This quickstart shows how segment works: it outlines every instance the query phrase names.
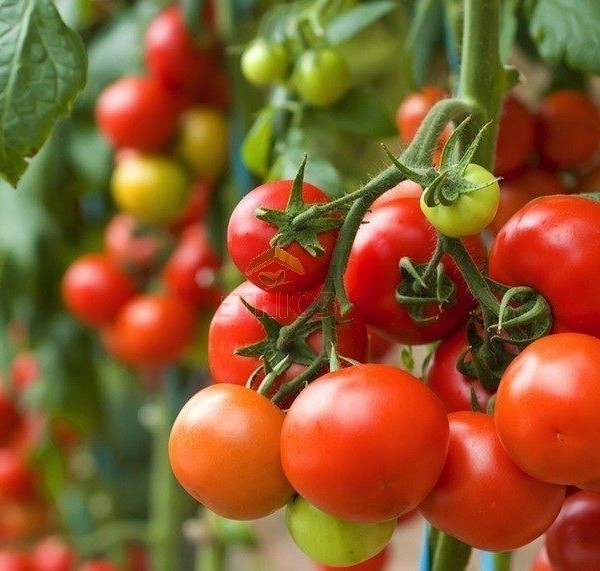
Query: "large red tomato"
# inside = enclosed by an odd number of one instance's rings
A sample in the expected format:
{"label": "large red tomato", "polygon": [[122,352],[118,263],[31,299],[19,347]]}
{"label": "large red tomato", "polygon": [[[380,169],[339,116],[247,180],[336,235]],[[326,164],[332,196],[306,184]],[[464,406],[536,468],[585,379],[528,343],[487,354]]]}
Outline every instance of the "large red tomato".
{"label": "large red tomato", "polygon": [[530,345],[511,363],[502,377],[497,394],[495,410],[498,433],[507,452],[522,469],[532,476],[548,482],[573,485],[584,484],[600,478],[600,338],[575,333],[562,333],[541,338]]}
{"label": "large red tomato", "polygon": [[364,364],[328,373],[303,390],[290,408],[284,424],[281,440],[282,463],[288,479],[300,495],[327,513],[346,520],[361,522],[378,522],[398,517],[416,507],[429,492],[439,476],[447,451],[448,427],[445,412],[439,399],[415,377],[397,368],[385,365]]}
{"label": "large red tomato", "polygon": [[[409,344],[423,344],[445,337],[465,321],[475,303],[458,269],[448,255],[442,259],[447,275],[456,285],[456,298],[454,304],[445,308],[433,323],[421,326],[414,321],[405,308],[396,301],[395,294],[401,279],[399,265],[401,258],[408,257],[416,264],[423,264],[428,262],[433,253],[436,233],[423,214],[417,197],[407,195],[374,210],[365,217],[366,224],[361,225],[353,244],[346,271],[345,280],[348,296],[367,323],[379,329],[382,333],[398,343]],[[479,238],[474,236],[463,241],[480,267],[485,264],[485,250]],[[427,315],[436,315],[438,311],[437,304],[431,304]]]}
{"label": "large red tomato", "polygon": [[185,489],[204,506],[222,516],[232,519],[254,519],[265,516],[280,508],[289,501],[294,493],[282,470],[280,455],[280,434],[285,414],[265,397],[244,387],[228,384],[219,384],[203,389],[188,401],[174,423],[169,442],[169,455],[174,474]]}
{"label": "large red tomato", "polygon": [[449,414],[450,444],[445,466],[439,479],[431,493],[420,506],[421,513],[433,526],[474,547],[490,551],[503,551],[515,549],[528,543],[541,535],[552,523],[559,511],[565,496],[565,488],[539,481],[520,470],[506,454],[497,435],[493,418],[482,413],[463,411]]}
{"label": "large red tomato", "polygon": [[[229,252],[233,261],[248,280],[266,291],[292,293],[312,289],[322,284],[326,276],[332,252],[338,232],[334,230],[318,233],[318,239],[324,251],[323,255],[313,256],[295,241],[283,248],[274,248],[269,244],[278,231],[275,226],[256,218],[256,209],[285,210],[293,184],[291,180],[282,181],[270,182],[256,188],[243,198],[232,213],[228,227],[227,240]],[[328,197],[316,187],[308,183],[303,183],[302,200],[307,204],[325,203],[329,201]]]}
{"label": "large red tomato", "polygon": [[578,196],[566,195],[540,198],[526,205],[509,220],[499,233],[493,245],[490,256],[490,276],[497,281],[510,285],[529,286],[540,292],[550,304],[552,311],[554,332],[571,331],[600,336],[600,269],[600,252],[596,246],[600,241],[600,203]]}
{"label": "large red tomato", "polygon": [[479,381],[475,378],[464,375],[457,369],[458,360],[467,347],[466,330],[462,327],[443,341],[434,353],[427,375],[427,384],[438,396],[444,404],[448,412],[471,410],[471,391],[474,390],[480,406],[485,409],[492,394],[483,387]]}

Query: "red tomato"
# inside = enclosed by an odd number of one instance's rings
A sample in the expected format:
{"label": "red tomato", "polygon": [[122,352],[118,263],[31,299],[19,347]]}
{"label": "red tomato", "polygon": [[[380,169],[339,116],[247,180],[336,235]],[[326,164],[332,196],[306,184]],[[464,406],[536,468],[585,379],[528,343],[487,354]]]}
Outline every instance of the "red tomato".
{"label": "red tomato", "polygon": [[584,484],[600,478],[600,339],[576,333],[562,333],[541,338],[530,345],[512,362],[502,377],[496,399],[495,410],[498,433],[507,452],[522,469],[536,478],[553,483],[575,485]]}
{"label": "red tomato", "polygon": [[97,559],[86,562],[82,565],[80,571],[119,571],[119,567],[115,564],[107,560],[101,559]]}
{"label": "red tomato", "polygon": [[[280,323],[286,325],[292,323],[310,304],[315,298],[316,293],[284,294],[268,293],[246,281],[233,291],[222,303],[216,312],[210,325],[208,344],[208,363],[214,381],[244,385],[252,374],[258,369],[261,363],[258,358],[236,355],[235,350],[259,342],[266,337],[266,332],[256,317],[250,313],[242,303],[242,299],[260,311],[272,317]],[[365,326],[361,319],[353,315],[342,318],[342,322],[337,328],[337,350],[340,355],[358,361],[364,361],[366,357],[367,336]],[[308,345],[317,353],[322,350],[322,335],[320,329],[308,337]],[[289,380],[302,370],[299,365],[292,365],[283,376],[283,380]]]}
{"label": "red tomato", "polygon": [[[410,143],[415,136],[421,124],[432,107],[439,101],[447,97],[446,92],[438,87],[434,86],[424,86],[420,92],[412,93],[403,100],[398,108],[396,115],[396,123],[401,137],[405,143]],[[449,137],[450,133],[449,128],[444,131],[440,141],[441,147]]]}
{"label": "red tomato", "polygon": [[548,172],[541,169],[529,169],[518,177],[500,181],[500,201],[496,215],[488,228],[496,235],[500,230],[517,211],[536,198],[543,196],[555,195],[568,193],[568,189],[562,182],[557,174]]}
{"label": "red tomato", "polygon": [[19,393],[24,391],[40,378],[41,373],[39,363],[35,354],[30,351],[25,351],[18,354],[13,360],[11,365],[10,374],[15,388]]}
{"label": "red tomato", "polygon": [[174,423],[169,442],[169,455],[173,472],[186,491],[209,509],[224,517],[243,520],[254,519],[265,516],[280,508],[291,499],[294,493],[282,470],[280,455],[280,434],[285,414],[265,397],[244,387],[228,384],[219,384],[203,389],[188,401]]}
{"label": "red tomato", "polygon": [[449,414],[450,444],[445,466],[439,479],[431,493],[420,506],[421,513],[433,526],[476,548],[491,551],[507,551],[523,546],[543,534],[558,514],[565,496],[564,487],[538,481],[521,471],[512,461],[504,450],[497,435],[493,417],[480,413],[463,411]]}
{"label": "red tomato", "polygon": [[184,211],[175,222],[169,226],[175,232],[180,232],[189,225],[196,224],[204,220],[209,204],[213,190],[213,184],[210,182],[196,182],[191,193],[190,199]]}
{"label": "red tomato", "polygon": [[600,164],[589,171],[583,176],[582,176],[578,182],[577,189],[577,193],[596,193],[600,192]]}
{"label": "red tomato", "polygon": [[33,471],[21,454],[9,448],[0,449],[0,500],[5,501],[25,501],[33,499],[36,495],[36,486]]}
{"label": "red tomato", "polygon": [[5,549],[0,550],[0,571],[35,571],[35,569],[32,565],[29,555],[23,551],[15,549]]}
{"label": "red tomato", "polygon": [[476,378],[465,376],[457,369],[458,359],[467,347],[466,330],[462,327],[440,344],[433,356],[427,375],[427,384],[437,395],[444,404],[448,412],[463,411],[471,410],[471,390],[474,390],[480,406],[485,410],[492,394],[486,390]]}
{"label": "red tomato", "polygon": [[547,532],[546,545],[549,560],[553,571],[570,571],[597,570],[600,563],[600,494],[583,491],[572,495],[567,498],[558,517]]}
{"label": "red tomato", "polygon": [[532,566],[531,571],[553,571],[549,560],[547,550],[544,544],[537,553]]}
{"label": "red tomato", "polygon": [[219,289],[216,283],[218,269],[221,264],[221,260],[213,250],[203,226],[197,224],[188,227],[183,233],[179,243],[171,255],[162,272],[162,278],[168,290],[174,295],[199,308],[212,307],[217,305],[219,298]]}
{"label": "red tomato", "polygon": [[600,257],[597,245],[600,241],[600,203],[578,196],[561,196],[543,197],[526,205],[502,228],[493,245],[490,256],[490,276],[497,281],[510,285],[529,286],[539,291],[552,307],[554,332],[571,331],[600,336],[600,282],[597,278],[600,273]]}
{"label": "red tomato", "polygon": [[76,554],[73,548],[64,542],[60,537],[54,536],[49,536],[37,543],[33,549],[31,555],[32,567],[33,571],[75,571]]}
{"label": "red tomato", "polygon": [[397,199],[402,198],[411,197],[420,198],[422,193],[422,187],[418,184],[409,180],[405,180],[384,193],[374,201],[371,207],[372,210],[396,202]]}
{"label": "red tomato", "polygon": [[100,96],[96,106],[96,118],[100,131],[114,147],[128,147],[144,151],[155,151],[164,146],[175,134],[177,117],[177,105],[173,97],[156,79],[149,77],[132,77],[122,78],[106,88]]}
{"label": "red tomato", "polygon": [[[349,566],[342,568],[348,571],[383,571],[385,568],[389,560],[390,551],[389,546],[373,557],[359,564]],[[336,567],[320,564],[316,564],[316,569],[319,571],[339,571],[340,567]]]}
{"label": "red tomato", "polygon": [[543,160],[556,167],[568,169],[583,166],[594,158],[600,147],[600,113],[592,100],[586,95],[573,90],[562,90],[551,94],[542,101],[538,111],[539,130],[538,137],[538,147]]}
{"label": "red tomato", "polygon": [[296,399],[288,412],[281,435],[281,454],[284,470],[290,482],[301,496],[327,513],[349,521],[364,522],[378,522],[396,518],[417,506],[429,492],[439,476],[447,451],[448,427],[445,412],[439,399],[415,377],[397,368],[385,365],[364,364],[328,373],[305,388]]}
{"label": "red tomato", "polygon": [[[256,218],[255,213],[258,208],[277,210],[285,210],[293,184],[292,180],[284,180],[264,184],[253,190],[241,200],[233,212],[229,222],[227,237],[228,249],[234,263],[250,282],[268,291],[291,293],[312,289],[322,284],[326,276],[332,252],[337,236],[336,230],[321,233],[317,236],[324,250],[324,255],[314,257],[296,242],[282,248],[272,248],[270,242],[278,231],[276,227]],[[306,204],[329,203],[328,197],[316,187],[308,183],[303,183],[302,199]]]}
{"label": "red tomato", "polygon": [[107,255],[94,253],[81,256],[71,264],[63,278],[62,285],[62,296],[64,304],[71,313],[84,323],[94,326],[104,325],[113,321],[126,302],[136,294],[137,287],[130,277]]}
{"label": "red tomato", "polygon": [[536,129],[536,118],[514,95],[508,95],[504,101],[500,118],[494,173],[498,176],[506,176],[525,165],[528,158],[534,150]]}
{"label": "red tomato", "polygon": [[[374,326],[384,335],[401,344],[423,344],[445,337],[465,321],[475,303],[458,269],[447,255],[442,259],[447,275],[456,285],[456,302],[443,310],[439,318],[431,324],[420,326],[412,319],[405,308],[396,301],[395,294],[401,279],[399,264],[401,258],[407,256],[416,264],[426,263],[433,254],[436,233],[423,214],[417,197],[405,197],[373,211],[364,218],[368,223],[361,226],[353,244],[345,275],[345,280],[348,296],[368,324]],[[478,265],[483,266],[485,261],[485,250],[478,236],[463,240]],[[437,305],[432,305],[427,314],[436,315],[438,310]]]}
{"label": "red tomato", "polygon": [[4,380],[0,377],[0,446],[6,446],[15,436],[21,425],[22,418],[14,403],[10,399],[6,393],[4,387]]}
{"label": "red tomato", "polygon": [[125,363],[136,366],[156,367],[175,361],[182,355],[193,338],[195,321],[193,311],[187,303],[173,296],[145,294],[134,298],[122,309],[113,325],[104,331],[104,340],[108,350]]}

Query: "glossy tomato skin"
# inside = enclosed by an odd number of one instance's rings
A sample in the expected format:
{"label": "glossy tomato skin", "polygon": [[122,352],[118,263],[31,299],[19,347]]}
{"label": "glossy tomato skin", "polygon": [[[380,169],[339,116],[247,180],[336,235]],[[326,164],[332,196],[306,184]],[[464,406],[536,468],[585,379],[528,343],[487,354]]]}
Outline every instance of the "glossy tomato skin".
{"label": "glossy tomato skin", "polygon": [[571,495],[566,499],[559,515],[548,531],[546,537],[546,547],[552,571],[576,571],[597,569],[600,562],[600,494],[583,491]]}
{"label": "glossy tomato skin", "polygon": [[[404,197],[372,211],[364,219],[369,222],[361,226],[352,247],[345,275],[345,283],[349,298],[366,322],[394,341],[404,344],[423,344],[445,337],[463,323],[474,306],[474,301],[458,269],[448,255],[442,259],[447,275],[456,285],[456,302],[442,311],[441,317],[431,324],[421,326],[415,323],[404,307],[397,303],[395,296],[396,289],[401,280],[399,264],[401,258],[408,255],[415,264],[425,264],[433,254],[435,243],[435,231],[423,215],[417,197]],[[465,245],[480,267],[484,267],[486,255],[482,242],[478,237],[464,239]],[[437,314],[437,305],[429,310],[432,315]]]}
{"label": "glossy tomato skin", "polygon": [[482,387],[478,379],[464,375],[457,369],[458,360],[467,347],[467,341],[465,329],[461,327],[450,336],[443,340],[433,355],[426,377],[427,384],[437,395],[444,404],[448,412],[463,411],[471,410],[471,390],[474,390],[479,404],[484,411],[493,394]]}
{"label": "glossy tomato skin", "polygon": [[539,130],[538,135],[538,147],[543,161],[556,167],[568,169],[583,166],[594,158],[600,147],[600,112],[591,99],[585,94],[572,90],[561,90],[551,94],[542,101],[538,111]]}
{"label": "glossy tomato skin", "polygon": [[563,183],[557,174],[540,169],[529,169],[516,177],[500,181],[500,200],[495,218],[487,228],[496,235],[512,216],[521,208],[538,197],[564,194],[568,194],[568,189]]}
{"label": "glossy tomato skin", "polygon": [[49,536],[36,544],[31,553],[32,567],[33,571],[74,571],[76,560],[76,554],[73,548],[67,544],[59,536]]}
{"label": "glossy tomato skin", "polygon": [[600,241],[600,204],[580,196],[567,195],[544,197],[529,203],[510,219],[496,237],[490,255],[490,277],[507,285],[529,286],[540,292],[550,304],[552,311],[554,332],[572,331],[600,336],[600,283],[596,278],[600,273],[600,258],[596,246]]}
{"label": "glossy tomato skin", "polygon": [[531,571],[553,571],[552,567],[549,560],[547,550],[544,544],[537,553],[532,565]]}
{"label": "glossy tomato skin", "polygon": [[[345,567],[346,570],[351,571],[384,571],[389,560],[390,556],[390,551],[388,547],[373,557],[361,563]],[[315,568],[319,571],[339,571],[340,567],[334,567],[326,565],[317,564]]]}
{"label": "glossy tomato skin", "polygon": [[534,152],[536,131],[536,118],[519,99],[512,95],[508,95],[503,104],[500,118],[495,163],[494,174],[498,176],[506,176],[513,173],[526,164],[528,157]]}
{"label": "glossy tomato skin", "polygon": [[99,326],[107,324],[113,321],[121,309],[137,292],[137,286],[129,276],[106,254],[91,253],[81,256],[72,263],[65,274],[62,281],[62,296],[64,304],[73,315],[86,324],[94,326]]}
{"label": "glossy tomato skin", "polygon": [[180,297],[189,303],[200,309],[213,306],[218,303],[219,289],[216,284],[217,272],[221,264],[221,260],[213,250],[203,226],[196,224],[187,228],[181,235],[180,241],[162,270],[162,278],[169,291],[174,295]]}
{"label": "glossy tomato skin", "polygon": [[154,151],[163,147],[172,137],[176,131],[177,106],[173,96],[153,77],[126,77],[115,82],[102,92],[96,106],[96,119],[100,130],[107,140],[115,147],[129,147],[143,151]]}
{"label": "glossy tomato skin", "polygon": [[280,455],[280,436],[285,414],[265,397],[245,387],[229,384],[219,384],[203,389],[188,401],[174,423],[169,442],[169,454],[173,472],[186,491],[209,509],[220,515],[231,519],[248,520],[265,516],[277,510],[290,500],[294,492],[282,471]]}
{"label": "glossy tomato skin", "polygon": [[420,506],[421,514],[435,527],[477,548],[490,551],[507,551],[523,546],[541,535],[550,525],[560,510],[565,494],[564,487],[538,481],[521,471],[512,461],[504,450],[497,435],[492,417],[482,413],[463,411],[449,414],[450,444],[445,466],[432,492]]}
{"label": "glossy tomato skin", "polygon": [[[233,212],[228,225],[227,240],[229,252],[234,263],[247,279],[259,287],[271,292],[292,293],[310,290],[322,284],[325,279],[332,252],[337,236],[337,231],[328,231],[319,234],[319,239],[325,252],[322,256],[313,257],[296,242],[282,248],[283,254],[272,249],[269,242],[278,232],[276,227],[255,217],[255,213],[258,208],[284,210],[288,202],[293,183],[290,179],[263,184],[252,191],[241,200]],[[303,183],[302,200],[307,204],[329,203],[328,197],[316,187],[308,183]],[[262,255],[267,258],[263,262]]]}
{"label": "glossy tomato skin", "polygon": [[36,571],[32,565],[29,555],[24,551],[7,548],[0,550],[0,571]]}
{"label": "glossy tomato skin", "polygon": [[366,364],[328,373],[312,383],[300,393],[289,410],[282,432],[282,459],[285,472],[294,487],[300,495],[327,513],[349,521],[362,522],[378,522],[396,518],[412,509],[421,502],[435,484],[443,465],[447,449],[448,435],[447,419],[441,402],[429,389],[409,373],[387,365]]}
{"label": "glossy tomato skin", "polygon": [[396,527],[396,522],[392,520],[375,523],[364,523],[348,522],[332,516],[320,510],[299,496],[286,506],[286,521],[288,530],[294,541],[303,552],[312,559],[328,565],[347,566],[361,563],[375,556],[384,549],[391,539]]}
{"label": "glossy tomato skin", "polygon": [[[398,108],[396,116],[396,123],[401,137],[405,143],[410,143],[413,139],[426,116],[433,106],[439,101],[447,97],[446,92],[437,86],[426,86],[419,92],[412,93],[403,100]],[[442,143],[449,137],[449,130],[447,129],[442,137]]]}
{"label": "glossy tomato skin", "polygon": [[187,303],[173,296],[146,294],[135,297],[122,309],[114,323],[102,333],[104,342],[110,352],[127,364],[143,367],[156,367],[175,361],[183,354],[193,337],[195,320],[193,310]]}
{"label": "glossy tomato skin", "polygon": [[541,338],[530,345],[512,362],[502,377],[496,399],[495,415],[499,436],[509,455],[524,471],[539,479],[549,482],[573,485],[584,484],[600,478],[600,354],[600,340],[594,337],[575,333],[562,333]]}
{"label": "glossy tomato skin", "polygon": [[[282,324],[289,325],[314,301],[317,292],[305,292],[293,295],[268,293],[247,281],[239,286],[225,299],[217,310],[212,320],[209,332],[208,349],[208,360],[213,382],[223,382],[244,385],[252,374],[261,364],[259,359],[234,354],[237,349],[259,342],[266,337],[266,332],[258,320],[242,303],[242,299],[258,310],[272,317]],[[336,328],[337,340],[337,348],[339,355],[358,361],[364,361],[366,357],[367,337],[365,325],[357,315],[351,314],[342,318],[343,323]],[[317,353],[322,349],[322,333],[318,331],[308,337],[309,346]],[[299,372],[299,366],[293,365],[283,376],[283,380],[288,380]]]}
{"label": "glossy tomato skin", "polygon": [[0,499],[4,501],[28,501],[36,498],[36,485],[33,471],[21,454],[10,448],[0,449]]}

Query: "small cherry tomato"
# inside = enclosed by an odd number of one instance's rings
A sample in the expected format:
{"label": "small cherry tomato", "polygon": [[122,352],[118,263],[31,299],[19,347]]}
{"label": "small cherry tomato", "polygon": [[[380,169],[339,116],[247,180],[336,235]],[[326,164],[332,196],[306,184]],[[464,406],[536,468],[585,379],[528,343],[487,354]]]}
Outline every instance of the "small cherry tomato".
{"label": "small cherry tomato", "polygon": [[538,146],[542,159],[550,165],[560,168],[568,169],[580,167],[592,160],[600,148],[600,112],[592,100],[586,95],[573,90],[561,90],[551,94],[542,101],[538,111],[539,130],[538,135]]}
{"label": "small cherry tomato", "polygon": [[96,108],[96,117],[100,132],[116,147],[129,147],[143,151],[155,151],[163,147],[175,135],[177,112],[177,106],[173,97],[156,79],[149,77],[128,77],[117,81],[104,90],[98,100]]}
{"label": "small cherry tomato", "polygon": [[342,99],[349,89],[351,84],[351,74],[347,63],[341,54],[330,48],[306,51],[296,61],[292,77],[292,82],[300,97],[305,102],[317,107],[328,107],[334,105]]}
{"label": "small cherry tomato", "polygon": [[32,565],[29,555],[24,551],[5,548],[0,550],[0,571],[35,571]]}
{"label": "small cherry tomato", "polygon": [[0,449],[0,499],[3,501],[28,501],[36,498],[36,485],[33,471],[21,454],[9,448]]}
{"label": "small cherry tomato", "polygon": [[268,42],[262,39],[258,39],[251,44],[243,53],[241,61],[241,69],[246,79],[251,83],[259,85],[281,82],[285,81],[289,73],[290,59],[286,49],[283,45]]}
{"label": "small cherry tomato", "polygon": [[447,450],[448,429],[446,416],[441,402],[425,385],[408,373],[387,365],[364,364],[328,373],[315,381],[302,391],[290,408],[283,427],[281,442],[282,463],[288,479],[300,495],[328,513],[349,521],[364,522],[379,522],[398,517],[416,507],[430,491],[439,476]]}
{"label": "small cherry tomato", "polygon": [[75,568],[76,558],[76,554],[73,548],[63,541],[60,537],[54,536],[49,536],[38,542],[33,549],[31,555],[32,567],[32,571],[73,571]]}
{"label": "small cherry tomato", "polygon": [[173,160],[163,156],[144,156],[132,157],[116,165],[112,175],[111,184],[112,194],[116,204],[120,209],[144,222],[155,224],[166,224],[177,218],[184,210],[189,199],[190,191],[189,181],[183,168]]}
{"label": "small cherry tomato", "polygon": [[62,281],[62,296],[64,304],[73,315],[86,324],[94,326],[104,325],[113,321],[125,303],[137,293],[137,286],[129,276],[107,255],[91,253],[81,256],[72,263],[65,274]]}
{"label": "small cherry tomato", "polygon": [[507,452],[516,464],[533,477],[548,482],[573,485],[584,484],[600,478],[600,354],[600,340],[594,337],[576,333],[563,333],[542,337],[523,350],[508,367],[501,379],[495,403],[495,415],[499,436]]}
{"label": "small cherry tomato", "polygon": [[[413,93],[407,96],[401,103],[398,108],[396,115],[396,121],[398,129],[402,139],[406,143],[410,143],[413,139],[426,116],[433,106],[439,101],[448,96],[445,91],[436,86],[424,86],[420,92]],[[450,126],[444,130],[444,132],[440,140],[440,149],[449,137],[451,132]]]}
{"label": "small cherry tomato", "polygon": [[298,547],[310,558],[323,564],[346,567],[360,563],[373,557],[383,550],[390,541],[397,525],[394,519],[375,523],[360,523],[345,521],[325,513],[302,498],[298,496],[286,508],[286,523],[291,536]]}
{"label": "small cherry tomato", "polygon": [[291,499],[294,492],[283,473],[280,456],[280,434],[285,414],[265,397],[247,388],[229,384],[219,384],[203,389],[190,399],[179,414],[172,428],[169,444],[169,455],[173,472],[186,491],[210,510],[224,517],[241,520],[254,519],[268,515],[280,508]]}
{"label": "small cherry tomato", "polygon": [[479,234],[495,218],[500,198],[500,187],[494,175],[479,165],[469,164],[466,169],[463,176],[467,181],[481,187],[465,194],[461,194],[453,204],[449,205],[438,204],[431,207],[427,205],[424,198],[425,194],[421,196],[420,203],[422,211],[432,225],[443,234],[455,238]]}
{"label": "small cherry tomato", "polygon": [[520,470],[506,454],[497,435],[492,417],[482,413],[463,411],[449,414],[450,444],[444,468],[433,490],[420,506],[421,513],[433,526],[476,548],[491,551],[505,551],[515,549],[532,541],[544,533],[558,514],[565,496],[564,487],[538,481]]}

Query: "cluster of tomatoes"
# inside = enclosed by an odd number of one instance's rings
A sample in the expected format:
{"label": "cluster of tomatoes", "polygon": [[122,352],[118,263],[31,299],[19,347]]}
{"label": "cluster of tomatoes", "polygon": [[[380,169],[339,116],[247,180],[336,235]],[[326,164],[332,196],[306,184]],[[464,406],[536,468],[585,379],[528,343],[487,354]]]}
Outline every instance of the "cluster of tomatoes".
{"label": "cluster of tomatoes", "polygon": [[[140,368],[155,368],[179,360],[193,342],[197,313],[216,304],[220,295],[215,279],[221,263],[210,244],[204,222],[213,187],[226,166],[228,153],[227,128],[223,108],[226,104],[226,84],[218,47],[210,37],[194,38],[186,28],[180,7],[174,6],[161,11],[150,24],[146,34],[145,51],[148,76],[119,79],[103,92],[97,103],[97,119],[100,130],[116,149],[115,164],[111,185],[114,200],[120,211],[106,227],[104,252],[83,255],[72,264],[64,277],[62,291],[65,304],[72,314],[88,325],[100,328],[104,344],[112,354],[126,363]],[[204,22],[211,22],[209,12]]]}

